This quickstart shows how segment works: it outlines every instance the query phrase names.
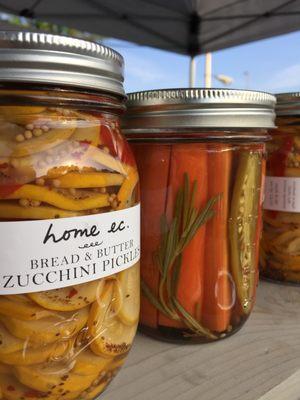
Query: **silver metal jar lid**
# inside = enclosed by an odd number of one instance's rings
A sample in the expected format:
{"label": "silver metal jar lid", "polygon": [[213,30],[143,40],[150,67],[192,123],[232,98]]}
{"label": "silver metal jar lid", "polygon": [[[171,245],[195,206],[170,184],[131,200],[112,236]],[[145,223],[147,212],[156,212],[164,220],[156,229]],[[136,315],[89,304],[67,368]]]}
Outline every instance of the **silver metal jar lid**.
{"label": "silver metal jar lid", "polygon": [[124,128],[127,133],[136,133],[146,131],[150,129],[168,129],[213,128],[217,129],[230,128],[275,128],[274,122],[275,116],[274,109],[276,101],[275,96],[262,92],[241,90],[223,89],[176,89],[156,90],[132,93],[128,94],[127,111],[124,122]]}
{"label": "silver metal jar lid", "polygon": [[124,96],[123,79],[124,60],[120,54],[109,48],[96,43],[75,38],[44,33],[13,31],[0,31],[0,83],[6,82],[39,83],[81,88],[101,90]]}
{"label": "silver metal jar lid", "polygon": [[284,93],[276,94],[277,102],[276,110],[276,114],[279,116],[283,116],[300,115],[300,92],[292,92],[288,93]]}

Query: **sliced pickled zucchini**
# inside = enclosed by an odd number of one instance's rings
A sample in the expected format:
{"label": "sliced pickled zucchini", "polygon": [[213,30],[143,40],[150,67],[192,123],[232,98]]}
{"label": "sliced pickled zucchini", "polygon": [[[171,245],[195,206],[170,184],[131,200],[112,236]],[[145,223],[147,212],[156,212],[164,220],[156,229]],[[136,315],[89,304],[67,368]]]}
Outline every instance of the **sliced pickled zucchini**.
{"label": "sliced pickled zucchini", "polygon": [[81,330],[86,323],[88,318],[88,306],[75,312],[61,312],[58,316],[41,319],[37,321],[25,321],[10,317],[0,317],[1,321],[11,334],[15,335],[18,338],[26,340],[32,343],[36,343],[41,344],[54,342],[60,339],[64,340],[68,339]]}
{"label": "sliced pickled zucchini", "polygon": [[12,204],[9,202],[4,201],[0,201],[0,218],[3,219],[47,219],[62,218],[73,217],[83,215],[80,211],[70,211],[64,210],[49,206],[29,207],[24,207],[17,204]]}
{"label": "sliced pickled zucchini", "polygon": [[109,200],[109,194],[99,194],[91,195],[87,198],[75,200],[69,197],[65,196],[50,189],[46,187],[42,187],[40,186],[27,184],[18,189],[10,195],[5,198],[8,199],[22,199],[22,198],[44,202],[46,203],[68,211],[82,211],[86,210],[99,208],[106,207],[110,205]]}
{"label": "sliced pickled zucchini", "polygon": [[256,282],[256,263],[255,244],[260,193],[259,191],[261,179],[261,167],[260,154],[253,152],[243,152],[240,156],[233,193],[230,215],[229,226],[231,257],[231,267],[234,280],[236,285],[238,297],[245,314],[249,314],[254,303],[255,288]]}
{"label": "sliced pickled zucchini", "polygon": [[12,372],[11,367],[8,365],[4,364],[0,362],[0,374],[11,374]]}
{"label": "sliced pickled zucchini", "polygon": [[56,129],[51,129],[47,132],[44,132],[42,136],[33,138],[22,142],[21,143],[17,143],[13,146],[13,150],[11,154],[12,157],[22,157],[27,156],[44,151],[59,145],[68,139],[73,133],[76,127],[72,127],[72,124],[68,122],[68,126],[66,128]]}
{"label": "sliced pickled zucchini", "polygon": [[69,371],[67,366],[63,363],[56,363],[52,365],[39,364],[31,366],[19,366],[15,367],[15,374],[21,383],[33,389],[53,395],[61,395],[63,392],[68,391],[72,392],[83,391],[91,386],[97,377],[96,373],[89,375],[79,375]]}
{"label": "sliced pickled zucchini", "polygon": [[24,346],[24,341],[10,334],[10,333],[1,323],[0,326],[0,357],[8,354],[22,350]]}
{"label": "sliced pickled zucchini", "polygon": [[123,209],[132,206],[131,202],[132,194],[137,184],[138,180],[139,179],[137,170],[133,168],[127,168],[128,170],[128,174],[125,179],[118,193],[118,197],[119,203],[118,209]]}
{"label": "sliced pickled zucchini", "polygon": [[30,298],[43,307],[50,310],[65,311],[71,311],[80,309],[86,306],[95,301],[97,297],[101,295],[104,285],[104,280],[97,280],[92,282],[68,287],[60,289],[56,289],[48,291],[39,292],[28,294]]}
{"label": "sliced pickled zucchini", "polygon": [[109,383],[110,382],[106,381],[99,384],[95,387],[92,387],[89,391],[88,389],[82,398],[82,399],[87,400],[92,400],[94,399],[101,394]]}
{"label": "sliced pickled zucchini", "polygon": [[135,264],[134,266],[119,273],[118,277],[122,289],[123,299],[123,304],[118,315],[120,319],[124,324],[131,325],[137,323],[139,317],[140,301],[139,303],[140,293],[140,277],[139,264]]}
{"label": "sliced pickled zucchini", "polygon": [[41,400],[39,399],[48,400],[67,400],[78,399],[81,392],[63,392],[59,395],[54,395],[50,393],[44,392],[39,391],[28,387],[19,382],[14,376],[0,375],[0,387],[2,391],[5,400]]}
{"label": "sliced pickled zucchini", "polygon": [[136,332],[136,325],[129,326],[125,325],[116,317],[110,320],[106,320],[101,328],[98,332],[90,346],[93,352],[96,354],[108,356],[115,356],[127,353],[130,349]]}
{"label": "sliced pickled zucchini", "polygon": [[97,147],[100,143],[100,127],[99,123],[94,125],[90,125],[92,124],[88,122],[83,122],[79,121],[78,126],[74,132],[72,136],[72,140],[76,140],[77,141],[86,143]]}
{"label": "sliced pickled zucchini", "polygon": [[33,302],[28,298],[22,301],[19,301],[14,298],[10,299],[9,297],[0,296],[0,315],[13,316],[20,319],[25,320],[37,320],[52,315],[49,311],[44,309]]}
{"label": "sliced pickled zucchini", "polygon": [[124,176],[120,174],[104,172],[77,173],[73,172],[74,173],[68,173],[62,176],[57,178],[57,180],[59,183],[59,187],[64,188],[94,188],[112,186],[120,186],[124,180]]}
{"label": "sliced pickled zucchini", "polygon": [[[40,114],[44,112],[46,109],[45,107],[33,106],[1,106],[0,109],[0,115],[2,116],[8,121],[19,124],[23,124],[22,116],[23,117],[25,118],[32,115],[33,118],[36,119],[36,114]],[[28,124],[27,120],[25,120],[25,124]]]}
{"label": "sliced pickled zucchini", "polygon": [[38,347],[32,347],[26,346],[21,350],[4,354],[0,354],[0,361],[7,364],[14,365],[31,365],[58,359],[67,353],[70,347],[70,341],[60,341],[51,344]]}
{"label": "sliced pickled zucchini", "polygon": [[91,309],[88,323],[89,333],[91,337],[91,342],[90,347],[93,352],[98,355],[113,356],[126,353],[129,349],[137,328],[134,326],[129,327],[120,322],[117,316],[122,308],[123,304],[123,294],[119,287],[120,285],[117,280],[115,281],[110,281],[107,283],[102,296],[98,301],[94,303]]}
{"label": "sliced pickled zucchini", "polygon": [[92,160],[101,166],[102,166],[102,169],[106,169],[118,172],[121,174],[126,175],[126,171],[122,163],[118,160],[113,157],[109,154],[102,150],[92,146],[89,146],[89,147],[85,154],[85,158],[88,160]]}
{"label": "sliced pickled zucchini", "polygon": [[90,375],[94,373],[100,374],[99,373],[106,370],[108,366],[111,362],[111,358],[105,358],[95,354],[87,348],[74,355],[75,364],[72,370],[75,373],[81,375]]}
{"label": "sliced pickled zucchini", "polygon": [[272,241],[272,245],[278,249],[280,247],[281,251],[290,255],[296,255],[300,254],[300,229],[296,229],[285,232],[278,236]]}

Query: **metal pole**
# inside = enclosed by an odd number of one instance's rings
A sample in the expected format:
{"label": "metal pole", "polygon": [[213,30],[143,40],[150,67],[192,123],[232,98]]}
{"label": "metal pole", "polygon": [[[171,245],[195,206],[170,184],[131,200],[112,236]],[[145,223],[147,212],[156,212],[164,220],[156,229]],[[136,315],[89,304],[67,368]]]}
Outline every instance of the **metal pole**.
{"label": "metal pole", "polygon": [[190,62],[189,79],[189,86],[192,87],[190,88],[195,87],[196,79],[196,58],[195,56],[191,56],[190,58]]}
{"label": "metal pole", "polygon": [[211,88],[212,82],[212,54],[210,53],[206,53],[205,60],[205,87],[207,88]]}

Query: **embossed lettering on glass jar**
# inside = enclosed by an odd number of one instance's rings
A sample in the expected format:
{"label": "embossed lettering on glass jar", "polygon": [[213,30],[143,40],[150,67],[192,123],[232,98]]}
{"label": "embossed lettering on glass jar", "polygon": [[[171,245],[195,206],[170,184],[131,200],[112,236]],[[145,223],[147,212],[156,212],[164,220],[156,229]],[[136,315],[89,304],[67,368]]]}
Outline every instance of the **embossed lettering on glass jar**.
{"label": "embossed lettering on glass jar", "polygon": [[279,128],[272,133],[272,140],[267,146],[268,154],[264,214],[264,224],[260,260],[261,274],[265,277],[274,280],[300,284],[300,167],[300,92],[294,93],[277,94],[277,117],[276,124]]}
{"label": "embossed lettering on glass jar", "polygon": [[136,330],[139,312],[139,205],[138,176],[134,158],[127,143],[121,133],[119,119],[124,110],[123,71],[123,59],[119,54],[108,48],[86,41],[47,34],[19,32],[0,32],[0,39],[0,262],[0,391],[3,399],[94,399],[103,391],[122,365],[131,346]]}
{"label": "embossed lettering on glass jar", "polygon": [[141,262],[142,294],[140,328],[150,335],[169,341],[200,342],[214,341],[234,333],[243,325],[253,308],[258,275],[258,245],[261,229],[261,212],[265,142],[268,137],[268,129],[274,127],[274,96],[260,92],[218,89],[170,89],[129,94],[128,110],[124,124],[125,134],[132,144],[136,158],[141,180],[142,218],[142,257]]}

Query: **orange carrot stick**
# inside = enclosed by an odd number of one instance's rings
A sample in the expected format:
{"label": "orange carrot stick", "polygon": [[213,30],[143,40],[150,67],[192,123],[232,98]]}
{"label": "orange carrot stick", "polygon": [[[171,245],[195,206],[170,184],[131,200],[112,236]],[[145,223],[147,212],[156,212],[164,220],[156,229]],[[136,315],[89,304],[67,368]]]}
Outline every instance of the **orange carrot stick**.
{"label": "orange carrot stick", "polygon": [[[183,187],[184,179],[184,174],[187,172],[191,186],[196,179],[198,185],[195,197],[195,207],[203,208],[207,200],[207,159],[206,146],[202,144],[195,144],[189,145],[185,144],[183,145],[173,145],[170,172],[166,212],[168,220],[171,221],[174,214],[175,201],[179,188]],[[177,298],[181,305],[193,316],[199,320],[199,316],[196,310],[201,309],[201,305],[203,297],[203,281],[204,259],[205,231],[205,226],[202,226],[189,244],[185,249],[182,256],[182,261],[177,294]],[[159,325],[180,328],[185,327],[180,323],[168,318],[159,312]]]}
{"label": "orange carrot stick", "polygon": [[204,290],[204,296],[202,312],[202,324],[211,331],[220,332],[225,331],[228,327],[230,319],[231,309],[235,300],[235,294],[231,292],[233,286],[232,279],[229,273],[228,225],[229,201],[230,176],[231,170],[231,156],[232,150],[226,145],[220,144],[212,146],[208,159],[208,197],[210,198],[217,195],[221,196],[217,203],[215,208],[216,212],[215,216],[208,222],[206,228]]}
{"label": "orange carrot stick", "polygon": [[[166,202],[171,146],[151,145],[133,144],[132,146],[135,156],[140,176],[141,198],[142,209],[141,214],[142,219],[141,234],[142,238],[141,265],[141,277],[157,298],[158,296],[159,273],[158,266],[154,264],[153,255],[159,245],[161,237],[160,226],[160,217],[164,214]],[[142,295],[141,300],[141,316],[140,320],[141,324],[153,328],[157,328],[157,310],[149,301],[146,297]]]}

